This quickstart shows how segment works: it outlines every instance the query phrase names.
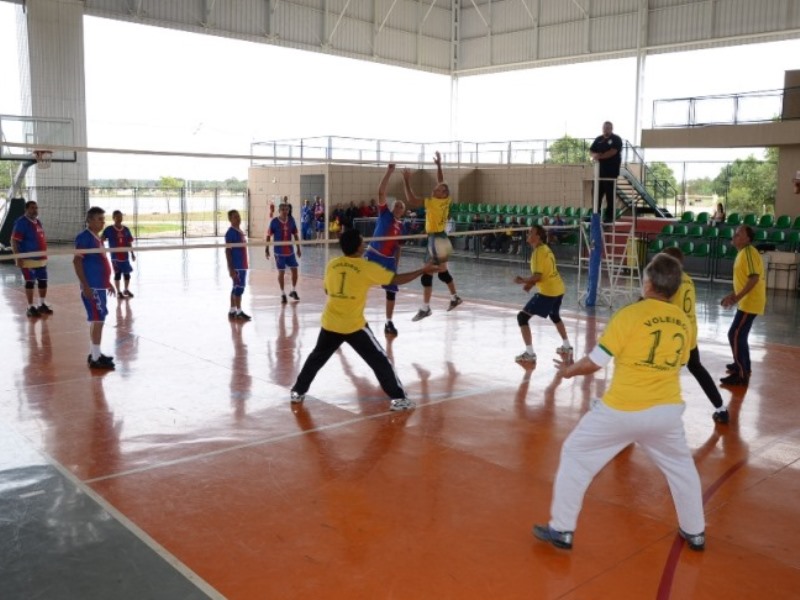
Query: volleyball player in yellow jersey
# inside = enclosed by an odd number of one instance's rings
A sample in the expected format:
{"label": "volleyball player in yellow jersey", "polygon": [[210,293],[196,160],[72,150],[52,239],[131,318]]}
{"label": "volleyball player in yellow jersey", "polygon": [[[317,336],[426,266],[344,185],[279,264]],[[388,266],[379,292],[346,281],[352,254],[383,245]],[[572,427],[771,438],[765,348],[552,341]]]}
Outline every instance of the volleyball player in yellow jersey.
{"label": "volleyball player in yellow jersey", "polygon": [[[687,368],[700,385],[711,403],[715,407],[715,411],[712,415],[713,420],[718,423],[725,424],[729,423],[729,414],[715,383],[712,377],[701,363],[697,341],[696,292],[693,279],[683,270],[681,284],[677,292],[672,299],[672,303],[682,309],[689,319],[692,334],[691,339],[689,360],[687,364]],[[676,247],[671,247],[663,250],[664,253],[670,255],[683,265],[684,256],[682,251]]]}
{"label": "volleyball player in yellow jersey", "polygon": [[559,354],[571,354],[572,348],[568,340],[566,329],[560,317],[559,312],[565,290],[564,284],[556,265],[555,257],[546,242],[547,235],[543,227],[536,225],[530,229],[527,240],[533,248],[530,264],[531,277],[516,276],[514,280],[515,284],[521,284],[526,292],[530,291],[534,285],[538,285],[538,291],[518,314],[517,319],[526,348],[515,360],[520,363],[535,363],[537,358],[533,348],[531,330],[529,324],[531,316],[535,315],[550,319],[555,325],[563,341]]}
{"label": "volleyball player in yellow jersey", "polygon": [[[414,208],[425,205],[426,231],[428,235],[427,246],[427,257],[435,263],[443,265],[444,269],[438,274],[439,279],[447,285],[451,295],[451,299],[447,311],[452,310],[462,303],[462,299],[458,296],[453,278],[446,266],[447,258],[440,259],[437,255],[434,241],[437,237],[447,239],[446,226],[448,220],[451,201],[449,186],[444,180],[442,170],[440,153],[436,151],[434,157],[434,162],[437,168],[437,183],[432,192],[432,196],[422,199],[413,193],[410,183],[411,173],[410,169],[404,169],[403,174],[406,203],[409,208]],[[426,273],[421,279],[423,290],[423,305],[411,320],[418,321],[431,315],[430,302],[432,294],[432,275]]]}
{"label": "volleyball player in yellow jersey", "polygon": [[421,275],[439,272],[441,267],[428,262],[422,268],[412,272],[396,274],[380,265],[361,258],[365,248],[361,234],[356,229],[347,229],[338,240],[345,256],[333,259],[327,265],[324,280],[325,291],[328,297],[321,319],[321,328],[316,345],[306,360],[291,391],[291,403],[301,403],[316,375],[342,343],[347,342],[365,361],[373,370],[382,388],[391,399],[390,409],[395,411],[412,409],[416,406],[406,395],[390,361],[369,327],[364,315],[367,293],[372,285],[400,285],[411,281]]}
{"label": "volleyball player in yellow jersey", "polygon": [[563,444],[558,470],[555,478],[549,525],[534,525],[533,535],[560,548],[571,549],[576,524],[586,490],[597,473],[623,449],[636,442],[657,465],[667,479],[678,516],[679,532],[693,550],[703,550],[705,544],[703,502],[699,476],[685,437],[682,419],[684,409],[679,382],[679,371],[689,358],[692,333],[690,323],[683,311],[670,302],[680,286],[682,270],[675,258],[659,253],[644,269],[643,300],[624,307],[615,314],[594,349],[577,362],[557,361],[560,375],[566,378],[594,373],[614,360],[615,368],[610,386],[601,400],[596,399]]}
{"label": "volleyball player in yellow jersey", "polygon": [[732,241],[738,252],[734,262],[733,275],[734,292],[724,297],[721,302],[723,307],[728,308],[739,305],[728,333],[728,338],[732,349],[734,362],[728,365],[729,375],[720,380],[723,385],[748,385],[751,372],[751,367],[748,338],[752,324],[756,317],[764,314],[766,302],[766,288],[764,264],[758,251],[752,244],[754,232],[751,227],[742,225],[737,228]]}

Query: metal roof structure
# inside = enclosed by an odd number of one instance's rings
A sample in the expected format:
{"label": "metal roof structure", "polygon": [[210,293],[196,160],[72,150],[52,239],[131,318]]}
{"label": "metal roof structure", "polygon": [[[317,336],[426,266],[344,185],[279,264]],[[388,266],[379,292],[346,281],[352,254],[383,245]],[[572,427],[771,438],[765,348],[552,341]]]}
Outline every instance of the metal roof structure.
{"label": "metal roof structure", "polygon": [[[640,57],[649,54],[796,38],[800,37],[800,0],[169,0],[83,0],[85,15],[114,19],[354,58],[460,77],[509,70],[613,58]],[[24,5],[27,0],[4,0]],[[81,0],[60,0],[73,3]]]}

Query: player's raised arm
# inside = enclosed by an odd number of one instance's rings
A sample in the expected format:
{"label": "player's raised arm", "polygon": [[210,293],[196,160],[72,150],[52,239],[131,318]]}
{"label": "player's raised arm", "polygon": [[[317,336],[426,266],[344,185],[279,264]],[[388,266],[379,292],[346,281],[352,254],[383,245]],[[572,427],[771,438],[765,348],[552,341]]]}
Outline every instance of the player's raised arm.
{"label": "player's raised arm", "polygon": [[441,155],[437,150],[434,155],[434,162],[437,167],[437,183],[442,184],[444,180],[442,168],[441,163]]}
{"label": "player's raised arm", "polygon": [[423,203],[423,199],[415,195],[410,185],[411,172],[407,167],[403,171],[404,191],[406,199],[406,202],[409,208],[413,208],[421,206]]}
{"label": "player's raised arm", "polygon": [[378,205],[383,207],[386,203],[386,189],[388,185],[389,180],[391,176],[394,172],[396,167],[394,163],[387,164],[387,169],[379,185],[378,192]]}

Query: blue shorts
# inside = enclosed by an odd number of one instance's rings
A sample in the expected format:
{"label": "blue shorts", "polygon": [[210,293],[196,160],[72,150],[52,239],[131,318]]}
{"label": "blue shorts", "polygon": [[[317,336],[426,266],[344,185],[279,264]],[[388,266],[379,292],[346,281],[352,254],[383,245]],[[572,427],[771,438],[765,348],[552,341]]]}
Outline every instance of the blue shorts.
{"label": "blue shorts", "polygon": [[107,304],[107,293],[105,289],[92,289],[92,297],[88,300],[81,292],[81,298],[87,313],[87,321],[92,322],[104,322],[105,318],[108,313]]}
{"label": "blue shorts", "polygon": [[22,267],[21,269],[23,277],[25,282],[42,281],[47,281],[48,277],[46,265],[41,267],[31,268]]}
{"label": "blue shorts", "polygon": [[233,278],[233,287],[231,292],[233,296],[242,296],[246,285],[247,275],[247,269],[235,269],[235,278]]}
{"label": "blue shorts", "polygon": [[[369,261],[380,265],[391,272],[396,273],[397,271],[397,263],[395,257],[387,257],[369,249],[364,253],[363,258]],[[383,289],[390,292],[397,292],[399,289],[397,285],[388,285],[382,286]]]}
{"label": "blue shorts", "polygon": [[112,265],[115,277],[113,278],[118,281],[122,275],[129,275],[133,270],[130,260],[127,259],[123,261],[112,260]]}
{"label": "blue shorts", "polygon": [[298,268],[298,263],[296,257],[294,253],[288,255],[282,255],[276,254],[275,256],[277,268],[280,271],[284,271],[287,267],[294,269]]}
{"label": "blue shorts", "polygon": [[556,323],[560,321],[559,310],[563,299],[563,295],[552,297],[536,293],[527,303],[523,309],[525,313],[538,316],[545,318],[549,318]]}

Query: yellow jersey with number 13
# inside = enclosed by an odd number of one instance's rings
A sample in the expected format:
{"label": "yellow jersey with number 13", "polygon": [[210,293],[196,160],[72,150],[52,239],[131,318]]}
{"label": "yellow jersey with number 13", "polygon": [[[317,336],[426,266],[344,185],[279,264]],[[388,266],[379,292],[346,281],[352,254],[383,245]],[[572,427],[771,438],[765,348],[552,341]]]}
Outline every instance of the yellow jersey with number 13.
{"label": "yellow jersey with number 13", "polygon": [[369,288],[376,285],[388,285],[396,275],[376,263],[368,261],[360,257],[351,257],[344,256],[331,260],[327,265],[323,284],[328,297],[321,319],[322,328],[336,333],[347,334],[353,333],[363,328],[366,324],[364,311]]}
{"label": "yellow jersey with number 13", "polygon": [[689,359],[691,330],[688,319],[681,309],[669,302],[652,299],[645,299],[621,309],[615,314],[598,342],[600,349],[614,359],[615,369],[611,383],[602,401],[615,410],[632,411],[644,410],[658,405],[682,403],[678,372]]}

